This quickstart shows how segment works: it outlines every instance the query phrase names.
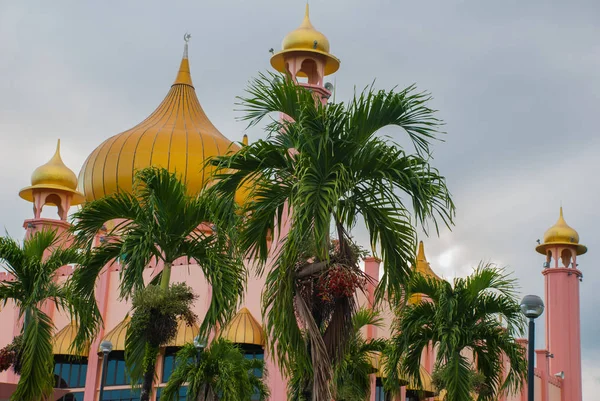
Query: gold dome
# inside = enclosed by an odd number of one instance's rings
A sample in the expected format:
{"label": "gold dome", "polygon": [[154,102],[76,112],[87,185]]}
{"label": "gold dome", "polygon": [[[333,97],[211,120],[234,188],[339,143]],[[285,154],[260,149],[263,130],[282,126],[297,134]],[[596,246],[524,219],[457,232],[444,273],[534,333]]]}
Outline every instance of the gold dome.
{"label": "gold dome", "polygon": [[[124,319],[105,335],[102,341],[110,341],[113,346],[112,351],[125,351],[125,341],[127,332],[131,319],[129,315],[126,315]],[[99,347],[98,351],[99,355],[102,352]]]}
{"label": "gold dome", "polygon": [[583,245],[579,244],[579,236],[578,232],[567,224],[563,216],[563,210],[561,206],[558,220],[555,225],[549,228],[545,233],[543,239],[543,243],[536,247],[536,251],[542,254],[546,254],[546,249],[554,245],[574,245],[577,249],[577,256],[587,252],[587,248]]}
{"label": "gold dome", "polygon": [[84,357],[88,357],[88,352],[89,344],[84,352],[78,353],[72,346],[73,343],[78,331],[78,326],[74,320],[62,329],[52,338],[53,355],[67,355]]}
{"label": "gold dome", "polygon": [[164,347],[183,347],[185,344],[193,342],[195,337],[199,334],[199,326],[195,323],[190,327],[185,320],[179,317],[176,336],[168,343]]}
{"label": "gold dome", "polygon": [[119,191],[131,192],[135,171],[151,166],[162,167],[179,174],[187,185],[190,193],[197,193],[207,182],[213,170],[212,166],[205,167],[205,162],[212,156],[223,155],[230,151],[236,151],[240,148],[223,136],[207,117],[198,100],[191,78],[186,44],[186,49],[175,81],[165,98],[155,111],[138,125],[106,140],[92,152],[85,162],[79,175],[79,187],[88,202]]}
{"label": "gold dome", "polygon": [[221,337],[237,344],[246,344],[264,346],[265,340],[263,330],[259,322],[255,319],[247,308],[242,307],[220,334]]}
{"label": "gold dome", "polygon": [[330,45],[326,36],[315,29],[310,20],[309,13],[309,5],[307,4],[304,18],[300,26],[295,30],[287,34],[284,38],[282,44],[282,50],[271,57],[271,64],[276,70],[284,73],[286,72],[284,55],[293,52],[307,52],[321,55],[326,59],[325,70],[325,75],[331,74],[337,71],[339,68],[340,61],[335,57],[329,53],[330,49]]}
{"label": "gold dome", "polygon": [[[65,165],[60,155],[60,138],[57,143],[56,151],[50,161],[35,169],[31,177],[31,186],[22,189],[19,193],[20,197],[28,201],[33,202],[33,190],[57,190],[72,193],[71,205],[77,205],[83,202],[83,195],[76,190],[77,186],[77,175]],[[49,201],[48,204],[55,204]]]}

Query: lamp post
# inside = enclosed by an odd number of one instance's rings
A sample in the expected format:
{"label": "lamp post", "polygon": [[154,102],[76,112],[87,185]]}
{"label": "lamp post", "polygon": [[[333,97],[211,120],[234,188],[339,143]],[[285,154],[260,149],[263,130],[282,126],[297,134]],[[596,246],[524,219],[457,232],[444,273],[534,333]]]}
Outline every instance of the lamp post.
{"label": "lamp post", "polygon": [[522,300],[520,304],[521,311],[529,320],[528,347],[528,374],[527,379],[528,387],[528,401],[534,401],[534,352],[535,330],[535,324],[534,320],[542,314],[544,310],[544,304],[541,298],[535,295],[526,295]]}
{"label": "lamp post", "polygon": [[102,350],[103,356],[103,361],[102,365],[101,378],[99,396],[99,401],[103,400],[104,385],[105,385],[108,360],[108,356],[110,352],[111,352],[113,348],[113,344],[109,341],[106,340],[101,342],[100,347],[101,352]]}

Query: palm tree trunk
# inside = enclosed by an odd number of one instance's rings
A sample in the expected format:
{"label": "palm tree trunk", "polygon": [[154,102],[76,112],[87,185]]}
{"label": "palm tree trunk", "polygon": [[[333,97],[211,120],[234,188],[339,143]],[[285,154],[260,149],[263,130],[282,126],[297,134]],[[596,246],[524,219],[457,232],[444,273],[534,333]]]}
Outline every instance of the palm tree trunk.
{"label": "palm tree trunk", "polygon": [[160,285],[163,290],[167,289],[169,285],[171,273],[171,269],[172,263],[170,262],[165,262],[162,274]]}
{"label": "palm tree trunk", "polygon": [[146,346],[145,359],[144,364],[145,366],[142,387],[140,394],[140,401],[149,401],[152,392],[155,373],[156,362],[158,354],[159,349],[148,344]]}

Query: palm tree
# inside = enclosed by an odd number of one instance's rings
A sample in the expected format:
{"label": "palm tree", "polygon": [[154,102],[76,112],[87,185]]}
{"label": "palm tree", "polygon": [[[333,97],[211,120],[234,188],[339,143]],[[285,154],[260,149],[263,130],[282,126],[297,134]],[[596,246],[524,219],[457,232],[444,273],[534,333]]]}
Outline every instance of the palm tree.
{"label": "palm tree", "polygon": [[[241,258],[236,253],[231,240],[232,230],[214,207],[209,198],[199,195],[189,195],[185,184],[174,174],[163,168],[150,168],[138,171],[134,178],[133,193],[117,193],[85,204],[73,217],[73,230],[79,243],[90,248],[95,237],[108,221],[114,220],[118,223],[107,235],[105,241],[95,248],[85,269],[79,269],[74,276],[81,292],[92,292],[98,274],[109,263],[118,260],[122,264],[120,289],[122,298],[143,290],[145,285],[143,273],[146,268],[159,262],[164,266],[161,273],[153,280],[152,285],[160,284],[161,291],[168,291],[172,264],[179,258],[183,257],[198,264],[212,288],[211,303],[200,327],[200,332],[203,336],[218,323],[224,323],[235,310],[238,298],[243,289],[245,274]],[[143,376],[141,400],[147,400],[151,393],[156,351],[156,347],[141,347],[135,336],[128,335],[126,346],[126,361],[134,383]],[[203,228],[202,224],[212,224],[210,231]],[[144,359],[153,363],[143,363]],[[144,366],[143,374],[139,366]]]}
{"label": "palm tree", "polygon": [[23,318],[22,341],[17,354],[20,377],[16,390],[10,398],[14,400],[42,401],[52,395],[54,379],[53,373],[54,359],[52,348],[52,338],[54,327],[51,317],[44,311],[44,305],[53,304],[59,310],[67,313],[77,322],[79,329],[73,345],[74,349],[81,350],[93,336],[100,320],[98,312],[89,295],[83,297],[72,289],[70,281],[60,283],[57,279],[57,270],[65,265],[84,263],[84,254],[73,247],[61,247],[55,230],[43,230],[33,234],[21,244],[9,237],[0,237],[0,259],[4,268],[15,277],[14,281],[0,282],[0,302],[5,305],[10,299],[19,310],[19,317]]}
{"label": "palm tree", "polygon": [[382,339],[365,339],[361,332],[367,325],[381,326],[383,322],[378,313],[371,309],[362,308],[353,316],[353,331],[349,340],[344,357],[334,370],[332,392],[336,401],[362,401],[369,399],[371,388],[370,375],[374,373],[373,360],[385,349],[386,341]]}
{"label": "palm tree", "polygon": [[[454,208],[444,179],[429,163],[429,142],[437,138],[440,122],[426,105],[429,95],[415,92],[413,87],[400,91],[375,91],[370,87],[347,104],[322,104],[307,90],[277,75],[261,76],[250,83],[247,97],[241,98],[241,106],[251,127],[272,113],[282,113],[290,117],[270,122],[267,126],[268,138],[250,144],[234,154],[213,158],[212,163],[219,167],[218,182],[212,189],[221,197],[232,199],[236,191],[246,189],[248,200],[242,209],[246,218],[240,233],[240,244],[250,257],[258,258],[258,272],[262,273],[269,255],[269,238],[281,225],[289,209],[290,227],[270,266],[263,294],[263,315],[271,349],[287,373],[298,363],[314,374],[306,384],[306,391],[316,399],[330,399],[329,383],[333,364],[340,360],[351,332],[352,316],[356,309],[354,294],[365,283],[358,267],[359,258],[354,249],[351,231],[361,219],[366,227],[372,249],[383,261],[383,275],[377,289],[377,299],[398,300],[407,279],[416,244],[414,223],[426,227],[428,221],[436,224],[438,217],[446,224],[451,224]],[[416,154],[407,154],[401,146],[377,133],[387,125],[402,128],[416,149]],[[324,294],[321,289],[332,280],[343,282],[334,293]],[[331,234],[335,234],[336,248],[332,253]]]}
{"label": "palm tree", "polygon": [[[353,326],[343,358],[335,367],[331,384],[331,392],[335,401],[363,401],[368,399],[371,389],[370,375],[376,372],[372,363],[386,347],[386,341],[382,339],[365,339],[362,333],[363,329],[368,325],[381,326],[383,322],[378,312],[371,309],[361,308],[353,317]],[[288,382],[288,401],[306,401],[304,387],[307,372],[303,371],[303,367],[299,365],[294,368]]]}
{"label": "palm tree", "polygon": [[[268,388],[265,383],[267,373],[265,370],[264,361],[257,359],[247,359],[239,347],[224,339],[218,338],[206,349],[198,352],[193,344],[187,344],[176,355],[176,366],[161,396],[161,400],[170,401],[177,401],[180,388],[187,384],[187,400],[200,401],[250,401],[254,394],[258,395],[258,400],[266,400],[269,396]],[[261,378],[257,377],[254,372],[259,369],[264,372]]]}
{"label": "palm tree", "polygon": [[431,344],[436,350],[436,373],[447,392],[447,401],[460,401],[472,399],[474,377],[482,375],[488,391],[481,391],[478,395],[478,401],[494,400],[501,392],[512,392],[518,390],[526,374],[527,369],[524,351],[513,336],[523,333],[524,323],[516,293],[516,281],[499,268],[489,264],[480,264],[468,278],[456,278],[452,283],[416,274],[409,282],[408,289],[409,294],[423,294],[422,300],[414,304],[408,304],[399,310],[387,353],[386,372],[388,390],[393,391],[399,388],[399,376],[402,375],[420,386],[420,369],[422,350]]}

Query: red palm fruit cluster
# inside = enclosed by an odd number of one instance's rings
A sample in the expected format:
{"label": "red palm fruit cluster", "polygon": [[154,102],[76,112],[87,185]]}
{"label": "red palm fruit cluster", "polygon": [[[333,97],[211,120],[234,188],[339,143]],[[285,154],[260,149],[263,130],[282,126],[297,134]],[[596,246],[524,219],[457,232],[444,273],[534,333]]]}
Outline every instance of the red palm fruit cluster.
{"label": "red palm fruit cluster", "polygon": [[0,350],[0,372],[5,371],[11,367],[15,361],[16,353],[11,343]]}
{"label": "red palm fruit cluster", "polygon": [[335,265],[322,275],[319,278],[317,285],[318,296],[325,302],[333,302],[335,298],[351,297],[355,294],[356,290],[362,286],[363,279],[355,272],[349,269],[339,265]]}

